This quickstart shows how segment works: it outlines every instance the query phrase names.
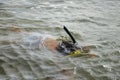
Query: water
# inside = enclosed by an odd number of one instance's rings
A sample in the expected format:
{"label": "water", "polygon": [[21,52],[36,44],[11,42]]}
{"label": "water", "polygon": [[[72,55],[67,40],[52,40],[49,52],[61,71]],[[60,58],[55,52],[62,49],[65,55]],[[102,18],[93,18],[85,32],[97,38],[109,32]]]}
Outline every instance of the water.
{"label": "water", "polygon": [[[0,56],[0,80],[120,80],[120,24],[120,1],[118,0],[0,0]],[[91,53],[94,53],[100,56],[96,58],[88,58],[84,57],[78,58],[65,57],[59,54],[50,52],[51,51],[45,50],[36,50],[24,49],[18,44],[8,43],[13,40],[17,40],[22,39],[21,34],[10,31],[11,26],[16,26],[22,29],[23,30],[31,32],[43,32],[56,36],[66,35],[62,28],[63,25],[65,25],[69,28],[76,38],[80,45],[91,45]]]}

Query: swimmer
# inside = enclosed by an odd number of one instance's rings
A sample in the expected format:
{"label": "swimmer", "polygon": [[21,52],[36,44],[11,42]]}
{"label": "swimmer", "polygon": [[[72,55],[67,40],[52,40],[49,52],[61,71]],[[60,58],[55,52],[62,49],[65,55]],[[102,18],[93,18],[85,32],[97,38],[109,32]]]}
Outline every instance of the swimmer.
{"label": "swimmer", "polygon": [[[38,48],[45,47],[50,50],[52,51],[56,51],[66,56],[78,57],[81,56],[95,57],[98,55],[92,54],[91,55],[90,50],[88,46],[79,47],[81,46],[79,46],[74,38],[66,27],[64,25],[64,29],[70,37],[72,39],[70,40],[58,40],[53,37],[53,36],[45,34],[35,33],[30,33],[29,36],[27,36],[24,42],[26,42],[24,43],[30,46],[28,47],[34,48]],[[13,26],[12,31],[17,32],[22,32],[19,28],[15,27],[14,28]]]}

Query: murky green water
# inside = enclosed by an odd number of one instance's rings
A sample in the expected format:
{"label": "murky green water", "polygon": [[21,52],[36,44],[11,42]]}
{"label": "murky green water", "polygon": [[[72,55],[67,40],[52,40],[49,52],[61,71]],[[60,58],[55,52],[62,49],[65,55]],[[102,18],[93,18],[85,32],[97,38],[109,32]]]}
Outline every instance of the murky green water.
{"label": "murky green water", "polygon": [[[120,1],[118,0],[0,0],[0,80],[120,80]],[[23,30],[31,32],[43,32],[56,36],[66,35],[66,34],[62,28],[63,25],[66,25],[73,33],[80,45],[91,45],[91,53],[94,53],[100,56],[96,58],[88,58],[84,57],[78,58],[65,57],[59,54],[50,52],[51,51],[45,50],[36,50],[24,49],[19,45],[21,44],[9,44],[9,42],[13,40],[16,41],[22,38],[21,34],[13,32],[9,29],[13,26],[17,26]]]}

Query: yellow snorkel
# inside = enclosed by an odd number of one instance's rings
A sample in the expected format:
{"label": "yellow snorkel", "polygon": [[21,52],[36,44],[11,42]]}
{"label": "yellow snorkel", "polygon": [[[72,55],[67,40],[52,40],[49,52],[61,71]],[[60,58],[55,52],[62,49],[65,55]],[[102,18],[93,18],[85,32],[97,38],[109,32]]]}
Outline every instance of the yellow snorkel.
{"label": "yellow snorkel", "polygon": [[74,57],[80,56],[81,55],[81,51],[79,50],[75,50],[77,51],[70,52],[69,56]]}
{"label": "yellow snorkel", "polygon": [[79,51],[81,50],[75,50],[77,51],[69,52],[71,53],[67,56],[73,57],[77,57],[84,56],[88,56],[90,54],[83,52]]}

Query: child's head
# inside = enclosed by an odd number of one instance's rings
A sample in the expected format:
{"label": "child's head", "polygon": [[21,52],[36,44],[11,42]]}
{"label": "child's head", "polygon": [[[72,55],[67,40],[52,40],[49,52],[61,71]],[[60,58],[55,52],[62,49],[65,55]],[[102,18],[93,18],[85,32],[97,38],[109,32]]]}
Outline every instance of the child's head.
{"label": "child's head", "polygon": [[57,50],[65,55],[69,55],[72,51],[73,52],[77,50],[80,50],[80,52],[85,53],[91,52],[90,51],[89,47],[84,46],[86,47],[80,47],[74,44],[70,41],[63,41],[58,45]]}

